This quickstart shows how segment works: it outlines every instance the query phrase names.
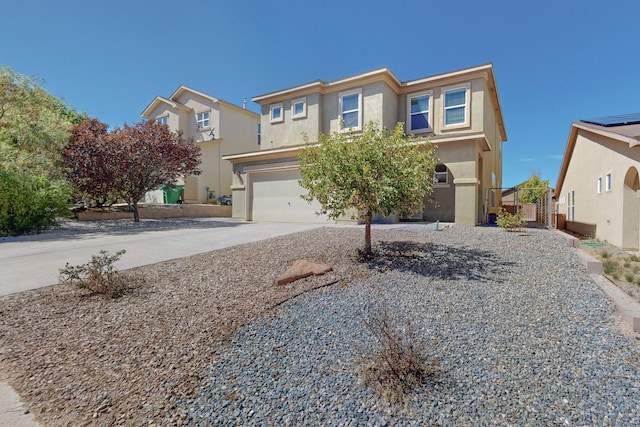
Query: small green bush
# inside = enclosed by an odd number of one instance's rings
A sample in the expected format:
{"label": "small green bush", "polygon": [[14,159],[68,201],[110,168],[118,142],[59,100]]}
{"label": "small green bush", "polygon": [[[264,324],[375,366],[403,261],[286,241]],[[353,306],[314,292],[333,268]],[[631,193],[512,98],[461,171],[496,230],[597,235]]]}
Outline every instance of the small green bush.
{"label": "small green bush", "polygon": [[601,252],[601,256],[603,259],[607,259],[611,257],[611,253],[605,250]]}
{"label": "small green bush", "polygon": [[629,260],[633,262],[640,262],[640,257],[638,257],[638,256],[634,254],[629,257]]}
{"label": "small green bush", "polygon": [[611,275],[617,272],[618,267],[618,263],[614,260],[610,259],[606,259],[603,263],[603,269],[605,274],[610,275]]}
{"label": "small green bush", "polygon": [[634,274],[627,274],[626,273],[625,278],[628,283],[634,283],[634,282],[635,277]]}
{"label": "small green bush", "polygon": [[112,255],[106,250],[101,250],[99,255],[92,255],[91,261],[86,264],[75,266],[71,266],[67,263],[64,269],[60,269],[60,279],[62,283],[70,283],[96,294],[102,294],[112,298],[116,298],[120,296],[125,292],[127,287],[125,278],[119,274],[114,265],[126,251],[121,250]]}
{"label": "small green bush", "polygon": [[66,182],[51,180],[45,176],[13,168],[0,167],[0,236],[7,236],[38,232],[52,225],[57,217],[69,214],[70,188]]}
{"label": "small green bush", "polygon": [[512,214],[505,210],[506,209],[501,209],[497,217],[497,223],[498,227],[506,229],[508,231],[515,231],[525,227],[527,223],[519,214]]}

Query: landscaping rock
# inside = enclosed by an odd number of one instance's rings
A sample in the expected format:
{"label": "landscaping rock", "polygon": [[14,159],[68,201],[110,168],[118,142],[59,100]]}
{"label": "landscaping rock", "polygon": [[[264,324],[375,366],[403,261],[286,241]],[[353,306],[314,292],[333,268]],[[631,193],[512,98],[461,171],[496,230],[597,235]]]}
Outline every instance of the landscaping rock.
{"label": "landscaping rock", "polygon": [[277,281],[278,286],[293,282],[302,278],[308,277],[312,275],[322,275],[332,270],[331,266],[323,264],[315,263],[305,260],[297,260]]}

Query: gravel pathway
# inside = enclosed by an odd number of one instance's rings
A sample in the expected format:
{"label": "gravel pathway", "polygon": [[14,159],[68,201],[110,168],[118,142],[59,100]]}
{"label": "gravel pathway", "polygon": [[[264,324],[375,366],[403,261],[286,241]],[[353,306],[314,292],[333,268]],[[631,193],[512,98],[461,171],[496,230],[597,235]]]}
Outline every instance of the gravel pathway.
{"label": "gravel pathway", "polygon": [[[624,335],[614,322],[613,308],[561,238],[545,230],[528,230],[525,236],[492,228],[455,226],[439,232],[417,225],[405,227],[428,242],[380,243],[386,261],[371,264],[379,273],[359,282],[312,291],[283,304],[275,313],[242,327],[203,374],[200,393],[193,399],[182,399],[177,405],[185,425],[629,425],[640,425],[640,350],[637,341]],[[362,313],[368,306],[385,304],[399,325],[409,318],[434,357],[440,361],[440,369],[429,384],[411,394],[403,406],[390,406],[360,384],[356,372],[359,358],[376,347],[363,324]]]}

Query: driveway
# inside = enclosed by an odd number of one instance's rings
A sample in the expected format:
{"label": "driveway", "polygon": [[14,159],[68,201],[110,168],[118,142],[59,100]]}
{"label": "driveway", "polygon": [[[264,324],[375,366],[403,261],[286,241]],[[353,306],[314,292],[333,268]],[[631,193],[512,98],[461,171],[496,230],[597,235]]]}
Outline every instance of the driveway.
{"label": "driveway", "polygon": [[84,264],[102,249],[114,253],[125,248],[126,252],[116,266],[120,269],[126,269],[206,252],[319,227],[322,224],[288,223],[260,223],[244,222],[223,218],[207,218],[182,221],[171,221],[168,227],[160,221],[143,224],[150,227],[133,228],[130,220],[111,221],[106,229],[87,224],[75,224],[79,229],[64,227],[57,231],[39,235],[0,239],[0,296],[38,288],[59,283],[59,270],[67,263],[74,265]]}

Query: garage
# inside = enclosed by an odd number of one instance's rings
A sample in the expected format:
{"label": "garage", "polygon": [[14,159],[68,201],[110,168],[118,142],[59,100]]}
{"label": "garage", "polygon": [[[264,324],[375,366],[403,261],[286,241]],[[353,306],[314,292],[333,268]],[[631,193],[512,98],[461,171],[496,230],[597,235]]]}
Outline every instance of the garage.
{"label": "garage", "polygon": [[299,222],[326,223],[328,218],[324,215],[315,215],[320,209],[320,204],[316,201],[309,203],[299,197],[307,191],[299,186],[300,172],[296,169],[288,169],[286,170],[251,173],[251,220],[258,221]]}

